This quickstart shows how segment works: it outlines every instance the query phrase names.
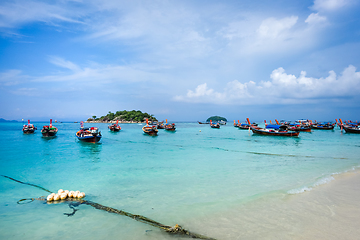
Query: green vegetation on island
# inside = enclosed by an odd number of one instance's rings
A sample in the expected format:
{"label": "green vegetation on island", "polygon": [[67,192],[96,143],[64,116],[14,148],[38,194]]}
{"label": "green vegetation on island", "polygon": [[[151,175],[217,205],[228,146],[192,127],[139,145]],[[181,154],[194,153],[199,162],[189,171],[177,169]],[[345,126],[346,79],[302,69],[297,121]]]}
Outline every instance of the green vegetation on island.
{"label": "green vegetation on island", "polygon": [[227,119],[223,117],[217,116],[213,116],[209,117],[206,121],[206,122],[210,122],[210,120],[214,122],[218,122],[223,121],[227,122]]}
{"label": "green vegetation on island", "polygon": [[140,111],[134,111],[136,110],[128,111],[124,110],[122,111],[117,111],[116,113],[112,113],[110,110],[107,115],[97,118],[97,116],[92,116],[91,118],[87,119],[87,122],[93,122],[91,121],[102,122],[108,122],[120,120],[118,121],[122,122],[143,122],[147,119],[149,119],[149,121],[157,121],[157,119],[151,113],[151,115],[147,113],[143,113]]}

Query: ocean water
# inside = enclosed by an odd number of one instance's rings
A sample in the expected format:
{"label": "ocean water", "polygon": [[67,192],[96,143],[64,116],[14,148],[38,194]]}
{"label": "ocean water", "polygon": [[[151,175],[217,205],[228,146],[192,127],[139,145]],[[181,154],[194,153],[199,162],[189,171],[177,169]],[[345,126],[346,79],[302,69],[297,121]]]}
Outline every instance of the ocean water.
{"label": "ocean water", "polygon": [[[166,225],[172,226],[178,224],[190,231],[219,239],[235,239],[243,229],[227,229],[228,213],[247,207],[256,208],[256,203],[259,199],[272,200],[302,193],[334,180],[333,175],[358,169],[360,165],[360,135],[343,133],[337,128],[333,130],[314,130],[310,133],[301,132],[299,137],[276,137],[255,135],[248,131],[235,128],[230,124],[217,129],[195,123],[176,123],[176,132],[159,131],[158,136],[153,137],[142,133],[142,124],[121,124],[122,130],[117,133],[108,132],[107,124],[97,123],[93,124],[85,123],[86,127],[95,126],[101,129],[103,137],[99,143],[85,143],[77,141],[75,134],[79,127],[79,123],[57,123],[53,125],[60,129],[56,137],[48,139],[41,136],[40,129],[49,123],[33,122],[38,129],[35,134],[22,134],[22,123],[0,123],[0,147],[1,153],[0,174],[25,182],[38,185],[55,192],[59,189],[78,190],[86,193],[86,199],[110,207],[147,217]],[[24,204],[16,204],[19,199],[47,196],[47,192],[35,187],[18,183],[0,175],[1,191],[0,196],[0,239],[105,239],[176,239],[181,237],[170,235],[154,227],[127,217],[99,210],[87,205],[77,206],[78,211],[70,217],[63,214],[73,212],[68,203],[50,204],[37,200]],[[255,231],[253,239],[257,238]]]}

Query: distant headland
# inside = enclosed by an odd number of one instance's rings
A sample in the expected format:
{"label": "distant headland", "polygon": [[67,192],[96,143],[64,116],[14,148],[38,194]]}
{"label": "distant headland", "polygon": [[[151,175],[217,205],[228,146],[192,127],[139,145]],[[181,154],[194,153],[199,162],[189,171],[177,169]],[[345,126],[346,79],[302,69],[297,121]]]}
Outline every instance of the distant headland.
{"label": "distant headland", "polygon": [[91,116],[93,117],[87,119],[87,123],[91,122],[92,123],[114,123],[119,120],[119,123],[141,123],[146,121],[146,119],[149,119],[149,121],[157,121],[157,119],[152,114],[144,113],[138,110],[138,111],[134,110],[130,111],[122,110],[124,111],[118,111],[114,113],[113,114],[110,110],[107,115],[99,117],[95,116]]}
{"label": "distant headland", "polygon": [[19,122],[15,120],[6,120],[2,118],[0,118],[0,122]]}

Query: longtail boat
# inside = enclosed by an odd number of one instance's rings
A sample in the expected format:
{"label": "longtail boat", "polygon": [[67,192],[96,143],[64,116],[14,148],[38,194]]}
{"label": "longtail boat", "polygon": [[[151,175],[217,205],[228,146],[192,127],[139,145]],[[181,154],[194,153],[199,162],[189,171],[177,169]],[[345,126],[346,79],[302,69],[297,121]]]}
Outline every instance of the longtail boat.
{"label": "longtail boat", "polygon": [[[239,129],[243,129],[246,130],[244,129],[248,130],[250,127],[251,126],[247,123],[240,123],[238,119],[238,125]],[[258,125],[257,123],[251,123],[251,125],[255,126],[259,126]]]}
{"label": "longtail boat", "polygon": [[341,119],[339,119],[340,121],[341,129],[344,129],[346,133],[355,133],[360,134],[360,124],[358,123],[353,123],[349,121],[348,122],[347,124],[344,124]]}
{"label": "longtail boat", "polygon": [[298,131],[307,132],[311,132],[311,130],[312,128],[310,124],[306,124],[301,122],[296,121],[296,122],[292,124],[293,123],[284,122],[286,123],[279,123],[277,119],[275,119],[276,123],[277,124],[272,124],[271,120],[270,121],[271,124],[266,124],[266,119],[265,121],[265,125],[267,129],[278,129],[282,126],[287,126],[287,130]]}
{"label": "longtail boat", "polygon": [[22,131],[24,131],[22,132],[26,134],[30,134],[34,133],[37,128],[32,124],[30,124],[30,120],[28,120],[28,124],[27,125],[23,125]]}
{"label": "longtail boat", "polygon": [[273,136],[281,136],[292,137],[296,137],[298,136],[300,132],[299,131],[295,131],[289,130],[288,131],[287,126],[280,126],[279,129],[273,129],[261,128],[257,126],[251,125],[251,124],[248,118],[247,119],[248,123],[250,126],[250,128],[254,134],[266,135]]}
{"label": "longtail boat", "polygon": [[344,125],[343,128],[344,129],[346,133],[355,133],[360,134],[360,127],[359,125],[355,126],[348,125]]}
{"label": "longtail boat", "polygon": [[81,127],[79,131],[77,132],[76,133],[76,137],[81,141],[85,142],[89,142],[94,143],[99,142],[102,136],[101,133],[97,127],[84,128],[83,123],[81,120]]}
{"label": "longtail boat", "polygon": [[157,129],[164,129],[165,127],[163,123],[164,122],[158,122],[157,125]]}
{"label": "longtail boat", "polygon": [[212,123],[212,120],[210,120],[210,127],[213,128],[218,128],[219,129],[220,128],[220,124],[218,123]]}
{"label": "longtail boat", "polygon": [[165,126],[165,130],[171,131],[175,131],[176,130],[175,125],[175,123],[168,123],[167,118],[166,120],[166,124],[163,126]]}
{"label": "longtail boat", "polygon": [[152,136],[156,136],[158,132],[157,127],[154,125],[149,125],[148,119],[146,119],[146,123],[145,127],[144,125],[142,129],[144,133]]}
{"label": "longtail boat", "polygon": [[42,130],[41,131],[43,137],[52,137],[56,136],[56,135],[58,131],[58,129],[52,125],[52,119],[50,119],[50,125],[47,125],[43,126]]}
{"label": "longtail boat", "polygon": [[326,130],[333,130],[335,126],[335,124],[329,123],[319,123],[315,122],[315,123],[311,125],[313,129]]}
{"label": "longtail boat", "polygon": [[119,132],[121,129],[120,124],[119,126],[118,121],[117,119],[116,123],[113,124],[108,126],[109,130],[113,132]]}

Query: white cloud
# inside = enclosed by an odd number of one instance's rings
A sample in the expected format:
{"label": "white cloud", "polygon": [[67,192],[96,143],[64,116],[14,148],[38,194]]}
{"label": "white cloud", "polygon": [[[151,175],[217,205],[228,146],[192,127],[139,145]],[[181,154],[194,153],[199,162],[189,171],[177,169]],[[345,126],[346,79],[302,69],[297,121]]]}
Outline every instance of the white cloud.
{"label": "white cloud", "polygon": [[13,69],[12,70],[8,70],[4,72],[0,73],[0,85],[8,86],[17,85],[24,81],[24,80],[28,79],[28,76],[22,75],[22,71],[21,70]]}
{"label": "white cloud", "polygon": [[49,59],[49,61],[55,65],[72,70],[72,71],[76,72],[80,71],[80,67],[70,61],[65,60],[62,58],[54,56],[50,56]]}
{"label": "white cloud", "polygon": [[49,24],[53,24],[55,22],[81,23],[84,23],[78,18],[82,15],[78,10],[74,8],[70,8],[67,2],[60,2],[52,4],[47,3],[39,1],[30,0],[24,1],[14,0],[16,1],[8,2],[6,1],[0,4],[0,27],[9,28],[15,28],[24,24],[35,22],[45,22]]}
{"label": "white cloud", "polygon": [[206,82],[196,87],[195,91],[188,90],[187,97],[190,98],[206,96],[213,94],[213,89],[209,89],[208,90]]}
{"label": "white cloud", "polygon": [[296,23],[299,17],[295,16],[290,16],[292,17],[288,17],[281,19],[270,18],[266,19],[262,22],[260,26],[257,30],[257,32],[260,37],[267,38],[272,38],[272,39],[276,38],[287,30],[291,29]]}
{"label": "white cloud", "polygon": [[311,24],[323,23],[327,21],[327,18],[323,16],[320,16],[319,13],[311,13],[305,21],[306,23]]}
{"label": "white cloud", "polygon": [[332,11],[337,10],[345,6],[350,4],[352,0],[315,0],[312,8],[315,10],[320,11]]}
{"label": "white cloud", "polygon": [[315,102],[321,99],[333,100],[344,97],[357,97],[360,90],[360,72],[356,72],[356,68],[351,65],[344,70],[339,77],[334,71],[329,71],[329,75],[324,78],[319,78],[307,77],[305,71],[302,71],[298,77],[291,74],[287,74],[283,68],[274,69],[270,76],[270,81],[263,81],[258,84],[251,81],[245,83],[241,83],[236,80],[228,83],[226,87],[220,92],[208,88],[206,83],[199,85],[195,91],[188,90],[187,96],[175,96],[174,101],[194,102],[243,105],[262,104],[266,103],[291,104],[298,103]]}

